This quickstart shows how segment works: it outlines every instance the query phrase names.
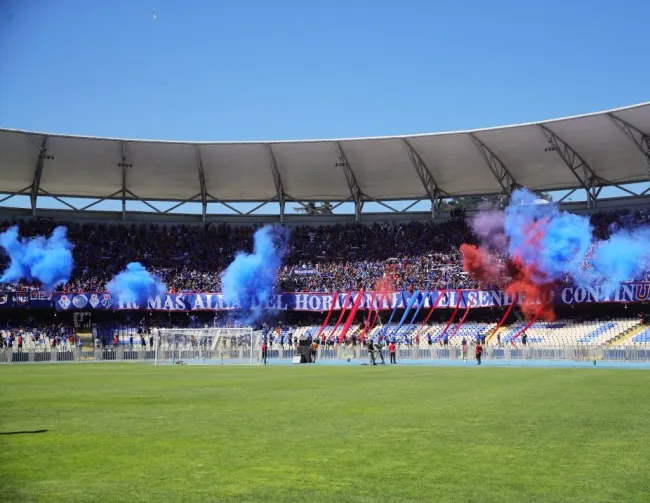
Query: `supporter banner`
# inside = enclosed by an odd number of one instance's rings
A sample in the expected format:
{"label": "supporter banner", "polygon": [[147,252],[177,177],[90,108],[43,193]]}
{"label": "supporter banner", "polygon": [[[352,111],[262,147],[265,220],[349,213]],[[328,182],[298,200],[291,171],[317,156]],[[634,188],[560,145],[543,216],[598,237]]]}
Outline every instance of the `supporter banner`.
{"label": "supporter banner", "polygon": [[53,308],[54,294],[45,292],[0,292],[0,309],[34,308]]}
{"label": "supporter banner", "polygon": [[305,275],[303,276],[312,275],[319,275],[319,270],[315,268],[297,268],[293,269],[293,274],[296,275]]}
{"label": "supporter banner", "polygon": [[[57,311],[88,310],[125,310],[188,311],[208,311],[236,310],[238,306],[225,303],[221,294],[215,293],[197,294],[191,293],[162,295],[151,298],[144,304],[125,303],[112,294],[70,293],[68,294],[54,294],[48,305],[53,301]],[[623,303],[644,302],[650,300],[650,283],[630,283],[621,286],[616,292],[605,292],[596,288],[570,287],[559,288],[552,292],[548,299],[531,299],[528,301],[538,304],[543,301],[552,302],[558,305],[569,305],[611,302]],[[325,312],[330,310],[334,297],[334,293],[285,293],[272,296],[267,307],[269,310]],[[466,290],[461,292],[460,308],[474,308],[507,307],[512,303],[512,297],[501,291],[491,290]],[[370,307],[371,301],[379,310],[392,310],[397,303],[398,308],[405,308],[405,301],[411,297],[398,291],[382,296],[376,296],[373,303],[372,292],[365,292],[358,308],[364,310]],[[434,291],[425,293],[413,303],[412,308],[430,308],[440,298],[438,308],[455,307],[459,304],[458,291]],[[336,300],[335,311],[346,305],[348,310],[355,302],[346,303],[347,293],[341,293]],[[354,301],[359,293],[350,293]],[[39,299],[39,307],[43,307],[43,301]],[[33,303],[30,299],[30,307],[36,307]]]}
{"label": "supporter banner", "polygon": [[[123,310],[190,311],[210,311],[237,310],[238,306],[225,303],[220,293],[197,294],[193,293],[169,294],[149,298],[145,304],[124,303],[115,295],[100,293],[50,293],[37,291],[24,293],[12,292],[0,292],[0,309],[17,309],[21,308],[40,309],[54,308],[58,311],[88,311],[99,310],[112,311]],[[596,288],[572,287],[557,288],[546,301],[561,305],[571,305],[614,302],[621,303],[650,302],[650,282],[624,284],[616,292],[606,292]],[[331,310],[334,293],[283,293],[272,297],[267,307],[271,310],[325,312]],[[508,307],[513,298],[501,291],[493,290],[465,290],[461,293],[460,308]],[[397,291],[388,294],[372,296],[372,292],[365,292],[358,309],[367,310],[372,303],[374,308],[385,311],[392,310],[396,304],[398,309],[406,307],[405,302],[412,296]],[[438,308],[458,306],[458,291],[445,291],[423,292],[413,304],[412,309],[429,308],[440,298]],[[333,309],[340,310],[345,304],[349,310],[360,293],[354,292],[351,300],[346,303],[347,293],[339,293]],[[540,303],[540,299],[532,299],[528,302]]]}

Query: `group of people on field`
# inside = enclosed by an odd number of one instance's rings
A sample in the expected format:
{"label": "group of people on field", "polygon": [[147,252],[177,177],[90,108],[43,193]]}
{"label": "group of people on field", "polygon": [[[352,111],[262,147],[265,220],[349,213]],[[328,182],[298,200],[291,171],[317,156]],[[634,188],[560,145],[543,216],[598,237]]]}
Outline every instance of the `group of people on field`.
{"label": "group of people on field", "polygon": [[[382,364],[385,364],[385,360],[382,351],[383,346],[384,348],[383,342],[379,339],[376,343],[372,338],[368,340],[367,347],[371,365],[377,365],[377,358],[380,359]],[[390,364],[396,364],[396,343],[392,340],[388,343],[388,347],[390,362]]]}
{"label": "group of people on field", "polygon": [[[382,364],[386,364],[383,356],[382,349],[384,346],[381,340],[375,342],[373,339],[369,339],[367,345],[371,365],[377,365],[377,359],[380,359]],[[475,357],[478,365],[481,365],[483,355],[485,351],[481,341],[477,340],[474,350]],[[388,350],[391,364],[396,364],[396,346],[395,342],[391,340],[388,345]],[[461,344],[463,360],[467,362],[468,350],[469,345],[467,341],[464,337]]]}
{"label": "group of people on field", "polygon": [[[474,351],[476,360],[478,365],[481,365],[481,361],[483,353],[485,352],[483,347],[483,343],[481,339],[477,338],[477,341],[474,347]],[[468,342],[466,338],[463,338],[461,344],[463,361],[467,362],[468,350]]]}

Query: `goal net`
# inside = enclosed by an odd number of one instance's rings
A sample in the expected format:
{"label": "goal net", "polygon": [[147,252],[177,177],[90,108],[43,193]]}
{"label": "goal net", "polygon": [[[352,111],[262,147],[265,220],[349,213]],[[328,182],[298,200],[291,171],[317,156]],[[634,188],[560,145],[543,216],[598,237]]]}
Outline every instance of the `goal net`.
{"label": "goal net", "polygon": [[228,364],[251,365],[261,363],[261,353],[262,331],[257,332],[249,328],[214,328],[192,329],[157,329],[155,364]]}

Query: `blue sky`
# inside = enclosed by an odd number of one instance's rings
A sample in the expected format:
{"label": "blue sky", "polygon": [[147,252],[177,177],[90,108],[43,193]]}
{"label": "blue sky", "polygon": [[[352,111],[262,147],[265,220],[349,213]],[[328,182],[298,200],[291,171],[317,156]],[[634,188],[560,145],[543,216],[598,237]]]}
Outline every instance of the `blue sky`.
{"label": "blue sky", "polygon": [[646,64],[650,2],[638,0],[607,2],[597,0],[456,2],[407,1],[347,1],[309,2],[122,0],[108,2],[72,0],[1,0],[0,5],[0,127],[73,134],[181,140],[262,140],[383,135],[441,131],[502,125],[602,110],[650,100],[650,67]]}

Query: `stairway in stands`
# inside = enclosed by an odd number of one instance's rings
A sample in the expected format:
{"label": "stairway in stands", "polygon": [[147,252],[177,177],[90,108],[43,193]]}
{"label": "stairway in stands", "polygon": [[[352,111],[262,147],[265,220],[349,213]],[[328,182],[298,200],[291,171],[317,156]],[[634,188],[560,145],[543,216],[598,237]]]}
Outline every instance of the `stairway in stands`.
{"label": "stairway in stands", "polygon": [[498,340],[497,334],[501,334],[501,335],[509,328],[504,326],[503,326],[498,329],[498,330],[494,331],[493,330],[491,334],[486,340],[486,345],[496,345]]}
{"label": "stairway in stands", "polygon": [[92,349],[94,345],[93,336],[92,332],[80,332],[76,334],[77,338],[82,340],[83,346],[85,350],[87,350]]}
{"label": "stairway in stands", "polygon": [[620,346],[629,345],[633,344],[632,338],[639,335],[648,330],[649,326],[642,324],[638,324],[619,335],[619,336],[610,342],[611,346]]}

